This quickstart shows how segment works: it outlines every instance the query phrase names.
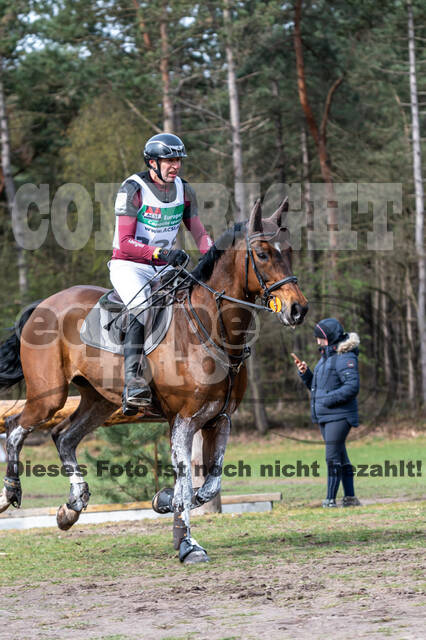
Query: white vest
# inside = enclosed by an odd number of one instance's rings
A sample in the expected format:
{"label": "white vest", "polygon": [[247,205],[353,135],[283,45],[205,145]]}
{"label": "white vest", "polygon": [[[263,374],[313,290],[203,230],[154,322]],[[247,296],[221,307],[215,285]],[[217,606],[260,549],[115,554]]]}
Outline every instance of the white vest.
{"label": "white vest", "polygon": [[182,180],[178,177],[175,178],[176,192],[176,197],[174,201],[169,203],[165,203],[159,200],[151,190],[145,181],[140,178],[136,173],[125,180],[132,180],[136,182],[141,186],[142,196],[142,205],[137,214],[137,222],[135,239],[147,245],[156,246],[166,249],[171,249],[175,241],[179,227],[182,221],[184,208],[184,189]]}

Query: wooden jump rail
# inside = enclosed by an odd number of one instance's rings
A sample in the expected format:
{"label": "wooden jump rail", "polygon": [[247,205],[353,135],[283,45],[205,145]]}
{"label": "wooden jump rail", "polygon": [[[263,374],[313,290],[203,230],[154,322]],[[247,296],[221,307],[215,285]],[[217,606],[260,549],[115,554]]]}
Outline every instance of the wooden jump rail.
{"label": "wooden jump rail", "polygon": [[[135,416],[124,416],[120,408],[104,423],[107,426],[117,424],[124,424],[142,422],[166,422],[165,418],[160,415],[143,409]],[[63,408],[56,413],[53,417],[36,429],[38,430],[46,430],[57,424],[71,415],[77,408],[80,402],[80,396],[69,396]],[[5,432],[5,419],[9,416],[17,414],[21,412],[26,400],[0,400],[0,433]]]}
{"label": "wooden jump rail", "polygon": [[[84,513],[113,513],[118,511],[151,510],[152,506],[150,501],[135,501],[137,502],[123,503],[101,504],[88,505],[87,509],[82,514],[82,518],[78,524],[84,524]],[[245,504],[270,502],[272,507],[274,502],[278,502],[282,500],[282,495],[279,491],[269,493],[232,495],[221,495],[221,505]],[[45,507],[39,508],[18,509],[0,514],[0,519],[34,516],[55,516],[57,511],[57,507]]]}

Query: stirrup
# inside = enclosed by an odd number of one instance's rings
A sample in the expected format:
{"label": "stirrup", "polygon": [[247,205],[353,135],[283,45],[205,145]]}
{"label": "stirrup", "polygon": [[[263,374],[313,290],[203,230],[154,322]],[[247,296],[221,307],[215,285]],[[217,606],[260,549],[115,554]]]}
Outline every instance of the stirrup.
{"label": "stirrup", "polygon": [[125,398],[123,392],[122,401],[122,411],[123,415],[128,416],[135,416],[139,411],[139,409],[135,407],[128,405]]}
{"label": "stirrup", "polygon": [[152,403],[152,392],[150,387],[143,378],[140,379],[134,378],[124,385],[123,398],[129,405],[136,406],[141,406]]}
{"label": "stirrup", "polygon": [[[152,395],[150,387],[147,384],[146,386],[134,387],[129,390],[126,385],[126,387],[124,392],[125,396],[125,401],[128,406],[138,407],[150,405],[152,401]],[[131,394],[133,389],[133,395]]]}

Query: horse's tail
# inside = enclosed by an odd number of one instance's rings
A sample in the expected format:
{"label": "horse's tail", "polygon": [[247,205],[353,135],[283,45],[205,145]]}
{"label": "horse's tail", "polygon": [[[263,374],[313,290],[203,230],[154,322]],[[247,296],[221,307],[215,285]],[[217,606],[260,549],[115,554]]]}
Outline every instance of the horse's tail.
{"label": "horse's tail", "polygon": [[0,390],[4,390],[9,388],[16,384],[24,378],[23,374],[20,356],[20,340],[22,329],[32,313],[41,301],[40,300],[27,306],[20,316],[14,327],[11,328],[12,333],[4,342],[0,344]]}

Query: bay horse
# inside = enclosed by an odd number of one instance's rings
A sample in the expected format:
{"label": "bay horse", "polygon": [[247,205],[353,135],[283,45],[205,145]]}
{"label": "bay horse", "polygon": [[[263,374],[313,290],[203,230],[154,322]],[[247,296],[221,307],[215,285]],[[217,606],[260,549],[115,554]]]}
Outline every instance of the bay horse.
{"label": "bay horse", "polygon": [[[287,206],[285,200],[270,218],[263,219],[259,200],[253,208],[248,222],[237,224],[222,235],[190,274],[191,285],[175,300],[172,322],[163,341],[148,357],[152,374],[151,386],[157,411],[170,425],[171,458],[176,477],[174,489],[162,490],[153,498],[153,508],[162,513],[173,512],[180,515],[183,531],[180,547],[180,560],[187,562],[208,561],[207,552],[190,535],[190,510],[212,500],[220,490],[222,466],[233,413],[241,402],[247,385],[246,359],[248,334],[254,311],[270,306],[284,325],[294,327],[303,322],[308,303],[291,271],[291,251],[286,228],[281,226],[281,217]],[[55,294],[41,302],[21,319],[22,334],[6,348],[2,344],[0,368],[0,386],[6,387],[24,377],[26,384],[26,401],[22,412],[7,419],[7,469],[0,501],[0,513],[11,505],[20,506],[19,455],[26,436],[35,429],[40,429],[65,404],[72,382],[81,394],[80,404],[73,414],[52,428],[52,435],[62,463],[71,472],[69,501],[58,508],[57,517],[58,528],[67,529],[75,523],[89,500],[89,489],[80,472],[75,449],[83,437],[104,423],[120,407],[123,384],[123,359],[121,355],[87,346],[80,339],[79,326],[106,290],[96,286],[75,286]],[[203,485],[194,493],[191,477],[191,453],[194,434],[202,428],[204,459],[208,472]],[[255,303],[257,295],[262,297],[262,306]]]}

